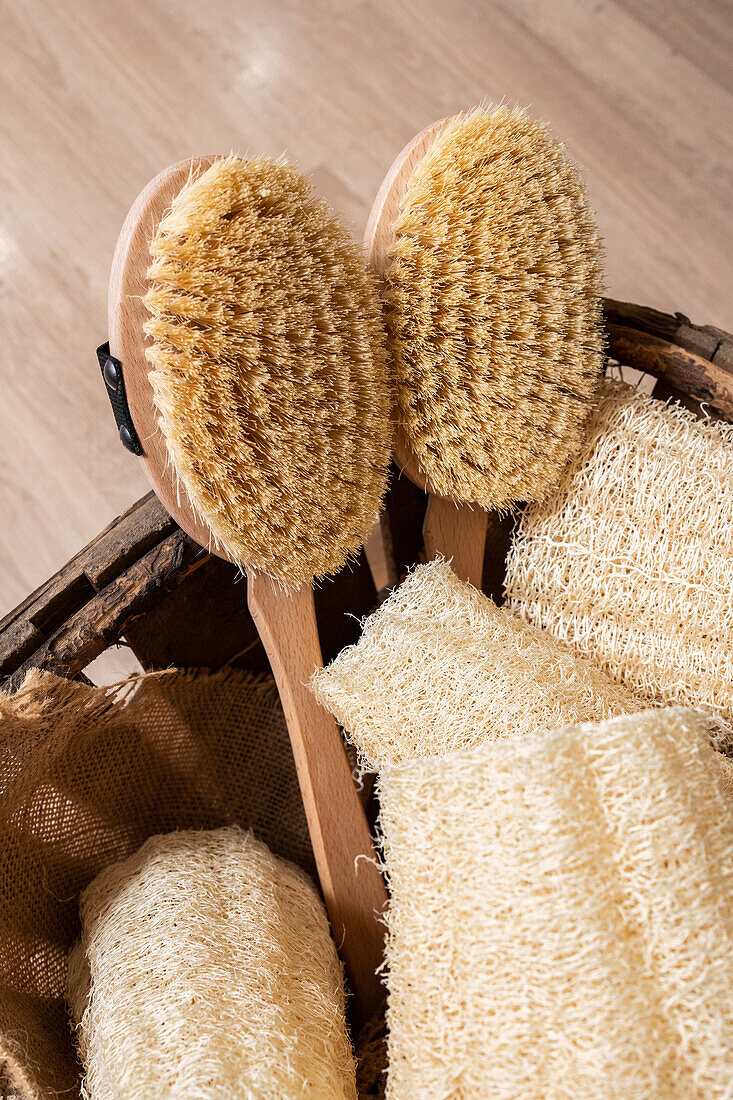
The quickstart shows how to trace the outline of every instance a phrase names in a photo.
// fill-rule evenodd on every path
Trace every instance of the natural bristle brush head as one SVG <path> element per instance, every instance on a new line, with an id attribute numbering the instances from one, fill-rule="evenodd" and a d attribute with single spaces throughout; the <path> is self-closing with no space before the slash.
<path id="1" fill-rule="evenodd" d="M 388 345 L 396 374 L 397 458 L 412 478 L 438 495 L 496 510 L 542 497 L 555 483 L 582 439 L 583 427 L 603 360 L 601 244 L 580 176 L 548 129 L 521 111 L 499 108 L 478 108 L 429 127 L 404 150 L 385 181 L 367 229 L 367 247 L 373 267 L 383 276 Z"/>
<path id="2" fill-rule="evenodd" d="M 146 363 L 135 349 L 122 347 L 123 368 L 146 377 L 133 382 L 130 406 L 147 420 L 147 466 L 173 516 L 196 538 L 227 558 L 292 586 L 334 573 L 356 554 L 372 527 L 386 488 L 391 439 L 391 407 L 382 324 L 376 292 L 357 247 L 325 203 L 315 198 L 306 179 L 282 161 L 228 157 L 179 165 L 153 182 L 131 213 L 145 235 L 144 269 L 137 276 L 142 312 L 134 318 L 147 334 Z M 110 297 L 119 307 L 119 290 Z"/>

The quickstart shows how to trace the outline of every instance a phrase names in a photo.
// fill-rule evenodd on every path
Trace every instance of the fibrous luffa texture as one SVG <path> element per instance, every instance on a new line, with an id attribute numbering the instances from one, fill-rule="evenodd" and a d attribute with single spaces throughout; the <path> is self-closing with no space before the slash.
<path id="1" fill-rule="evenodd" d="M 665 404 L 618 382 L 605 382 L 584 446 L 549 499 L 525 512 L 508 560 L 506 585 L 510 609 L 592 659 L 649 701 L 701 705 L 733 722 L 733 426 L 699 419 L 677 404 Z"/>
<path id="2" fill-rule="evenodd" d="M 391 441 L 391 406 L 381 314 L 376 292 L 353 241 L 324 203 L 314 198 L 307 182 L 294 168 L 266 159 L 246 161 L 232 156 L 216 161 L 177 195 L 150 245 L 149 289 L 144 301 L 152 316 L 144 328 L 153 341 L 147 351 L 154 397 L 170 460 L 194 508 L 229 557 L 293 586 L 335 572 L 356 553 L 372 527 L 386 488 Z"/>
<path id="3" fill-rule="evenodd" d="M 391 891 L 388 944 L 389 1100 L 438 1097 L 442 1100 L 578 1100 L 721 1100 L 729 1096 L 733 1069 L 733 829 L 730 799 L 709 740 L 709 720 L 697 712 L 670 708 L 514 739 L 476 749 L 389 766 L 381 776 L 382 823 Z"/>
<path id="4" fill-rule="evenodd" d="M 602 362 L 601 248 L 592 212 L 577 171 L 544 125 L 530 120 L 521 110 L 477 109 L 456 118 L 442 131 L 410 178 L 396 222 L 385 288 L 388 344 L 396 369 L 398 440 L 414 456 L 434 493 L 493 509 L 542 497 L 558 478 L 570 455 L 577 450 Z"/>
<path id="5" fill-rule="evenodd" d="M 366 622 L 359 642 L 344 650 L 326 669 L 316 672 L 311 683 L 319 700 L 334 713 L 368 764 L 377 769 L 415 757 L 451 752 L 518 734 L 643 710 L 646 703 L 569 648 L 497 606 L 476 589 L 458 579 L 446 562 L 437 561 L 418 567 Z"/>
<path id="6" fill-rule="evenodd" d="M 385 865 L 390 885 L 387 952 L 390 1100 L 427 1096 L 451 1099 L 601 1100 L 723 1100 L 733 1068 L 733 1017 L 728 990 L 733 979 L 733 825 L 728 764 L 710 745 L 726 743 L 726 731 L 717 719 L 698 711 L 645 711 L 638 697 L 540 630 L 522 622 L 461 581 L 441 561 L 418 567 L 366 624 L 362 639 L 313 679 L 316 693 L 347 727 L 363 756 L 378 768 Z M 549 730 L 550 726 L 589 718 L 607 720 Z"/>
<path id="7" fill-rule="evenodd" d="M 85 1071 L 84 1094 L 92 1100 L 181 1100 L 207 1100 L 309 1098 L 313 1100 L 356 1100 L 355 1070 L 345 1024 L 342 974 L 323 905 L 306 874 L 273 856 L 263 843 L 235 827 L 208 832 L 186 831 L 150 838 L 134 857 L 106 868 L 83 893 L 81 905 L 83 936 L 70 962 L 69 995 Z"/>

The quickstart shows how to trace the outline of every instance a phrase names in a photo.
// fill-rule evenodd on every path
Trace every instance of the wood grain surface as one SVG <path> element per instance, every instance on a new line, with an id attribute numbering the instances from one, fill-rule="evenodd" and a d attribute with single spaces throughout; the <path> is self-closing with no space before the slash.
<path id="1" fill-rule="evenodd" d="M 432 122 L 412 138 L 396 156 L 379 187 L 370 210 L 364 233 L 364 252 L 367 263 L 381 283 L 389 264 L 389 251 L 394 239 L 394 225 L 403 199 L 414 173 L 436 140 L 453 119 L 449 117 Z M 425 491 L 430 491 L 427 479 L 400 425 L 398 423 L 394 441 L 394 456 L 398 466 L 417 485 Z"/>
<path id="2" fill-rule="evenodd" d="M 430 495 L 423 530 L 426 559 L 430 560 L 442 556 L 451 562 L 453 570 L 459 578 L 481 589 L 485 554 L 488 513 L 477 505 L 459 504 L 439 496 Z"/>
<path id="3" fill-rule="evenodd" d="M 304 586 L 289 594 L 264 575 L 248 573 L 248 605 L 275 677 L 288 728 L 320 883 L 336 944 L 345 967 L 348 986 L 356 998 L 352 1007 L 362 1025 L 380 1009 L 385 991 L 377 972 L 383 960 L 384 925 L 382 920 L 387 903 L 386 887 L 378 867 L 364 810 L 352 777 L 351 768 L 334 718 L 316 700 L 307 685 L 316 667 L 322 665 L 312 586 Z"/>
<path id="4" fill-rule="evenodd" d="M 153 489 L 178 524 L 202 547 L 212 550 L 212 536 L 208 525 L 199 519 L 169 457 L 164 436 L 159 427 L 153 392 L 148 376 L 150 367 L 145 354 L 149 341 L 142 328 L 150 316 L 143 301 L 148 288 L 147 271 L 150 261 L 149 243 L 172 200 L 186 184 L 192 171 L 203 171 L 215 158 L 206 156 L 185 160 L 162 170 L 141 192 L 133 204 L 122 227 L 111 265 L 108 305 L 108 331 L 111 354 L 121 361 L 130 413 L 143 450 L 140 462 Z"/>
<path id="5" fill-rule="evenodd" d="M 14 606 L 146 490 L 140 465 L 120 446 L 94 357 L 94 347 L 106 337 L 106 289 L 113 249 L 122 222 L 138 190 L 167 163 L 209 150 L 289 154 L 360 235 L 377 188 L 400 148 L 426 124 L 483 99 L 520 102 L 550 120 L 586 173 L 606 245 L 609 295 L 671 311 L 682 309 L 695 321 L 733 329 L 731 282 L 733 182 L 733 15 L 723 0 L 371 0 L 169 0 L 0 0 L 0 189 L 0 516 L 0 613 Z"/>

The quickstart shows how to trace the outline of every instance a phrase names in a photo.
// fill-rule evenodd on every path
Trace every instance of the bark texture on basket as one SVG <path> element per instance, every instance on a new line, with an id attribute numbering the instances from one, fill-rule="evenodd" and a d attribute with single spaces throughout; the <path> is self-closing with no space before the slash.
<path id="1" fill-rule="evenodd" d="M 684 314 L 669 315 L 642 306 L 606 299 L 604 307 L 610 355 L 621 363 L 663 379 L 681 394 L 707 404 L 727 419 L 733 419 L 733 335 L 711 326 L 694 326 Z"/>

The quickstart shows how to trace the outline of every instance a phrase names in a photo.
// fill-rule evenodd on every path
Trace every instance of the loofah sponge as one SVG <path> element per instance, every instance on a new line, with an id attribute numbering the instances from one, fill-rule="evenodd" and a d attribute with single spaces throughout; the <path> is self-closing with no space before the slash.
<path id="1" fill-rule="evenodd" d="M 388 945 L 389 1100 L 495 1098 L 533 1100 L 721 1100 L 730 1096 L 733 1064 L 733 816 L 716 757 L 708 742 L 709 720 L 697 712 L 671 709 L 621 717 L 596 725 L 582 725 L 385 768 L 381 778 L 382 823 L 391 890 Z"/>
<path id="2" fill-rule="evenodd" d="M 729 794 L 733 796 L 733 761 L 727 756 L 718 754 L 718 761 L 721 772 L 724 787 Z"/>
<path id="3" fill-rule="evenodd" d="M 459 578 L 444 561 L 435 561 L 418 567 L 366 623 L 359 643 L 344 650 L 325 670 L 316 671 L 311 684 L 320 702 L 334 713 L 365 759 L 374 768 L 422 756 L 473 747 L 514 734 L 642 710 L 646 705 L 626 688 L 613 682 L 600 670 L 542 632 L 525 624 Z"/>
<path id="4" fill-rule="evenodd" d="M 525 512 L 508 560 L 506 584 L 509 606 L 515 613 L 593 660 L 649 701 L 700 705 L 733 722 L 733 425 L 700 420 L 676 403 L 665 404 L 618 382 L 606 381 L 590 427 L 587 442 L 550 498 Z"/>
<path id="5" fill-rule="evenodd" d="M 95 879 L 81 897 L 82 941 L 70 958 L 69 995 L 85 1071 L 84 1095 L 92 1100 L 179 1100 L 182 1096 L 205 1100 L 311 1098 L 315 1100 L 356 1100 L 355 1069 L 345 1026 L 343 979 L 322 903 L 306 874 L 273 856 L 265 845 L 235 827 L 208 832 L 186 831 L 151 838 L 131 859 L 110 866 Z"/>
<path id="6" fill-rule="evenodd" d="M 394 228 L 394 238 L 385 286 L 388 344 L 396 370 L 398 419 L 408 450 L 415 456 L 434 493 L 493 509 L 544 496 L 581 442 L 589 402 L 602 369 L 601 263 L 599 238 L 581 179 L 545 126 L 529 119 L 522 111 L 498 107 L 457 116 L 436 139 L 410 179 Z"/>
<path id="7" fill-rule="evenodd" d="M 372 528 L 386 488 L 391 442 L 391 401 L 378 296 L 355 245 L 324 203 L 315 199 L 306 180 L 291 166 L 265 159 L 246 161 L 233 156 L 216 161 L 175 197 L 152 242 L 147 295 L 150 379 L 170 460 L 196 511 L 231 559 L 294 585 L 333 573 L 355 554 Z"/>

